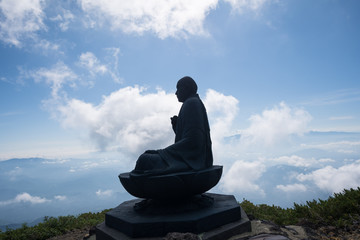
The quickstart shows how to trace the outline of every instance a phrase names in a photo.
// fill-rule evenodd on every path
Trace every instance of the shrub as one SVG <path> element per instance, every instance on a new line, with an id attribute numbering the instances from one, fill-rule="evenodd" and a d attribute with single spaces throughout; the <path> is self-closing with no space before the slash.
<path id="1" fill-rule="evenodd" d="M 105 213 L 110 210 L 105 210 L 98 213 L 86 213 L 79 215 L 76 217 L 71 215 L 67 216 L 53 217 L 45 217 L 43 222 L 33 227 L 30 227 L 25 224 L 23 224 L 21 228 L 15 229 L 8 229 L 4 232 L 0 232 L 0 240 L 44 240 L 56 236 L 61 235 L 71 230 L 94 226 L 104 221 L 105 217 Z"/>
<path id="2" fill-rule="evenodd" d="M 264 204 L 256 205 L 244 199 L 241 205 L 246 213 L 253 216 L 258 219 L 268 220 L 280 225 L 298 224 L 307 225 L 314 228 L 331 225 L 342 228 L 360 223 L 360 186 L 356 189 L 344 190 L 343 192 L 334 194 L 334 196 L 330 197 L 326 200 L 318 200 L 307 201 L 306 204 L 298 204 L 294 203 L 294 207 L 285 209 L 275 206 L 269 206 Z"/>
<path id="3" fill-rule="evenodd" d="M 296 219 L 294 217 L 293 213 L 293 209 L 284 209 L 280 207 L 272 205 L 273 206 L 269 206 L 265 204 L 255 205 L 249 201 L 244 199 L 240 204 L 244 210 L 248 215 L 252 215 L 254 218 L 259 219 L 271 221 L 279 225 L 287 225 L 294 224 L 296 223 Z"/>

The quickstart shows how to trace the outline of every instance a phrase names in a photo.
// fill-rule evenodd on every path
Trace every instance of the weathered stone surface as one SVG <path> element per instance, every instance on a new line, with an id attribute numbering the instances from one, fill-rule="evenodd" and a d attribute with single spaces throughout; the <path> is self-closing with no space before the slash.
<path id="1" fill-rule="evenodd" d="M 294 225 L 284 226 L 280 226 L 273 223 L 269 221 L 259 220 L 255 220 L 251 221 L 251 230 L 253 231 L 240 234 L 235 234 L 227 240 L 286 240 L 284 239 L 293 240 L 315 239 L 319 239 L 313 233 L 309 232 L 303 227 Z"/>
<path id="2" fill-rule="evenodd" d="M 191 233 L 184 233 L 172 232 L 174 233 L 169 233 L 165 236 L 164 240 L 200 240 L 199 236 L 195 234 Z"/>
<path id="3" fill-rule="evenodd" d="M 139 199 L 125 202 L 121 204 L 116 208 L 107 213 L 105 219 L 105 224 L 98 226 L 97 239 L 124 239 L 122 238 L 109 237 L 104 235 L 128 235 L 126 239 L 137 238 L 141 238 L 162 237 L 171 232 L 180 232 L 184 233 L 189 232 L 196 234 L 203 234 L 202 239 L 207 239 L 212 240 L 228 238 L 235 234 L 239 234 L 245 231 L 250 231 L 250 222 L 238 203 L 232 195 L 205 194 L 209 197 L 214 198 L 214 204 L 206 208 L 200 208 L 196 210 L 186 211 L 181 213 L 169 214 L 161 212 L 157 214 L 142 214 L 134 211 L 133 207 L 135 203 L 139 202 Z"/>
<path id="4" fill-rule="evenodd" d="M 202 195 L 197 195 L 186 198 L 168 200 L 160 199 L 162 200 L 146 199 L 139 202 L 135 203 L 134 208 L 135 211 L 143 215 L 166 215 L 182 214 L 186 212 L 198 211 L 202 209 L 211 207 L 214 203 L 214 198 L 210 196 L 205 194 L 200 194 Z"/>
<path id="5" fill-rule="evenodd" d="M 243 215 L 242 219 L 238 221 L 224 225 L 220 227 L 210 230 L 210 231 L 198 234 L 193 234 L 192 236 L 196 235 L 202 240 L 224 240 L 228 239 L 233 236 L 246 232 L 251 232 L 251 225 L 248 218 Z M 164 240 L 164 237 L 156 237 L 132 238 L 117 230 L 109 227 L 105 225 L 105 221 L 97 226 L 96 240 L 100 240 L 146 240 Z M 170 233 L 172 237 L 179 236 L 180 233 L 173 235 Z"/>
<path id="6" fill-rule="evenodd" d="M 249 240 L 288 240 L 290 239 L 281 235 L 266 234 L 262 234 L 254 237 L 249 238 Z"/>

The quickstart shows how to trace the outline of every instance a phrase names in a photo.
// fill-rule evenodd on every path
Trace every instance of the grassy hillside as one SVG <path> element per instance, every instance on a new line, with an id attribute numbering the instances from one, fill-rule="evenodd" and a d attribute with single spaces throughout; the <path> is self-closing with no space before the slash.
<path id="1" fill-rule="evenodd" d="M 334 194 L 334 197 L 330 197 L 326 200 L 320 200 L 307 201 L 306 204 L 298 204 L 294 203 L 294 207 L 285 209 L 275 206 L 269 206 L 264 204 L 256 205 L 244 199 L 241 205 L 247 214 L 252 216 L 257 219 L 269 220 L 280 225 L 292 225 L 290 224 L 306 225 L 313 228 L 317 228 L 323 226 L 334 226 L 340 228 L 355 224 L 359 224 L 360 220 L 360 188 L 355 189 L 345 190 L 343 192 Z"/>
<path id="2" fill-rule="evenodd" d="M 256 219 L 268 220 L 280 225 L 305 225 L 315 229 L 324 226 L 334 226 L 340 228 L 346 228 L 353 225 L 359 224 L 360 220 L 360 188 L 356 189 L 345 190 L 341 193 L 335 194 L 334 197 L 330 197 L 326 200 L 317 200 L 309 201 L 305 204 L 298 204 L 294 203 L 294 207 L 285 209 L 275 206 L 271 206 L 263 204 L 256 205 L 244 199 L 240 204 L 248 215 Z M 9 229 L 4 232 L 0 232 L 0 240 L 19 240 L 23 239 L 30 240 L 35 239 L 40 240 L 63 234 L 74 229 L 81 229 L 85 227 L 89 227 L 94 226 L 104 221 L 105 214 L 108 210 L 97 213 L 87 213 L 77 216 L 67 216 L 55 218 L 51 217 L 46 217 L 44 222 L 32 227 L 28 227 L 25 223 L 21 228 L 13 230 Z"/>
<path id="3" fill-rule="evenodd" d="M 40 223 L 33 227 L 28 227 L 25 223 L 21 228 L 15 229 L 8 229 L 4 232 L 0 232 L 0 240 L 44 240 L 54 236 L 62 235 L 63 234 L 74 229 L 82 229 L 82 228 L 94 226 L 104 221 L 105 217 L 105 213 L 110 210 L 105 210 L 98 213 L 85 213 L 78 216 L 62 216 L 57 218 L 51 217 L 45 217 L 44 222 Z"/>

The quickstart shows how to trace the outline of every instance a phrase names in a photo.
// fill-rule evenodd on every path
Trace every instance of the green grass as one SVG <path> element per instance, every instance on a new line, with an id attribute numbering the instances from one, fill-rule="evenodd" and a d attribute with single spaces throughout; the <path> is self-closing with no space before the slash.
<path id="1" fill-rule="evenodd" d="M 61 235 L 69 231 L 76 229 L 82 229 L 86 227 L 91 227 L 96 225 L 104 221 L 105 217 L 105 213 L 110 210 L 105 210 L 98 213 L 86 213 L 76 216 L 68 215 L 70 216 L 52 217 L 45 217 L 44 222 L 40 223 L 33 227 L 28 227 L 25 223 L 21 228 L 15 229 L 8 229 L 4 232 L 0 232 L 0 240 L 44 240 L 56 236 Z"/>
<path id="2" fill-rule="evenodd" d="M 359 224 L 360 220 L 360 187 L 356 189 L 345 190 L 325 200 L 319 200 L 307 201 L 306 204 L 298 204 L 294 203 L 294 207 L 284 209 L 275 205 L 270 206 L 265 204 L 255 205 L 249 201 L 244 199 L 240 204 L 247 214 L 252 216 L 256 219 L 266 220 L 271 221 L 279 225 L 306 225 L 313 228 L 317 228 L 323 226 L 334 226 L 341 228 Z M 44 222 L 32 227 L 28 227 L 25 223 L 20 229 L 8 229 L 4 232 L 0 232 L 0 240 L 40 240 L 47 239 L 54 236 L 61 235 L 69 231 L 76 229 L 81 229 L 94 226 L 104 221 L 105 215 L 108 210 L 97 213 L 85 213 L 77 216 L 45 217 Z"/>
<path id="3" fill-rule="evenodd" d="M 317 200 L 307 201 L 306 204 L 298 204 L 294 203 L 294 207 L 285 209 L 275 206 L 269 206 L 264 204 L 256 205 L 244 199 L 240 204 L 246 213 L 257 219 L 268 220 L 280 225 L 292 225 L 290 224 L 306 225 L 313 228 L 317 228 L 323 226 L 335 226 L 341 228 L 360 223 L 360 186 L 356 189 L 344 190 L 343 192 L 335 194 L 326 200 Z"/>

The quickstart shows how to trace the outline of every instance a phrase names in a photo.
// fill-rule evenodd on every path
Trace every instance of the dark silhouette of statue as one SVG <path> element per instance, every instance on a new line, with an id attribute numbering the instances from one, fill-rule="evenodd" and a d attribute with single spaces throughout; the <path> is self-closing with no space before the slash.
<path id="1" fill-rule="evenodd" d="M 171 121 L 172 127 L 175 133 L 175 143 L 164 149 L 158 150 L 148 150 L 139 157 L 135 166 L 134 173 L 169 173 L 190 170 L 201 170 L 211 167 L 213 163 L 213 159 L 211 145 L 210 130 L 206 110 L 197 93 L 197 85 L 191 77 L 183 77 L 178 81 L 176 94 L 178 101 L 183 103 L 178 116 L 172 116 Z"/>
<path id="2" fill-rule="evenodd" d="M 139 198 L 124 202 L 117 207 L 106 213 L 105 222 L 97 227 L 97 236 L 101 239 L 120 239 L 125 234 L 132 239 L 137 238 L 146 239 L 154 237 L 162 237 L 171 232 L 192 233 L 204 235 L 205 239 L 212 238 L 222 239 L 234 232 L 240 233 L 251 230 L 251 224 L 245 213 L 241 208 L 234 196 L 210 193 L 205 193 L 219 182 L 222 174 L 222 166 L 213 166 L 213 159 L 209 124 L 205 107 L 197 93 L 197 85 L 191 77 L 183 77 L 178 81 L 176 95 L 179 101 L 183 103 L 178 115 L 171 117 L 171 122 L 175 135 L 175 143 L 163 149 L 157 150 L 148 150 L 141 154 L 136 163 L 134 171 L 119 174 L 120 183 L 132 195 Z"/>
<path id="3" fill-rule="evenodd" d="M 217 184 L 221 177 L 222 171 L 222 166 L 213 166 L 213 159 L 209 124 L 205 107 L 197 93 L 197 85 L 191 77 L 185 76 L 178 81 L 176 94 L 178 101 L 183 103 L 178 116 L 172 116 L 171 121 L 172 127 L 175 133 L 175 143 L 163 149 L 157 150 L 146 150 L 138 159 L 134 170 L 129 173 L 124 173 L 119 175 L 120 180 L 126 190 L 131 194 L 137 197 L 149 199 L 157 199 L 186 197 L 203 193 Z"/>

